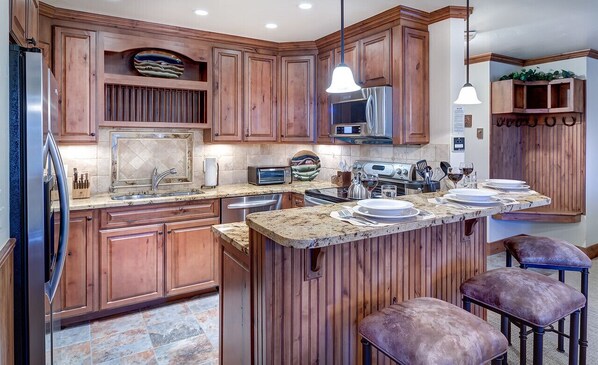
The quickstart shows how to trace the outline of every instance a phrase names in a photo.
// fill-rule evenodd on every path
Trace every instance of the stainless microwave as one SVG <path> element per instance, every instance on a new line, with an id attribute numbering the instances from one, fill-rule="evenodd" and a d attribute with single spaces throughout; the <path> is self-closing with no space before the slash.
<path id="1" fill-rule="evenodd" d="M 358 91 L 351 93 L 331 95 L 331 137 L 335 137 L 350 143 L 359 144 L 392 144 L 392 87 L 388 86 L 365 88 Z"/>
<path id="2" fill-rule="evenodd" d="M 255 185 L 263 185 L 280 184 L 291 183 L 292 181 L 291 166 L 269 166 L 265 167 L 253 166 L 248 166 L 248 183 Z"/>

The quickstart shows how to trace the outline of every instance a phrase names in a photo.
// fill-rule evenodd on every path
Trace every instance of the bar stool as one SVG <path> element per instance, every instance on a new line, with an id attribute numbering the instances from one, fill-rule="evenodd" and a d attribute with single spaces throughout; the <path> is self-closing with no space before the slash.
<path id="1" fill-rule="evenodd" d="M 528 332 L 527 327 L 531 327 L 534 334 L 534 365 L 539 365 L 543 363 L 543 337 L 546 327 L 570 315 L 570 325 L 569 365 L 576 365 L 578 358 L 579 311 L 585 304 L 585 297 L 577 290 L 559 281 L 535 272 L 512 267 L 492 270 L 475 276 L 461 284 L 460 291 L 463 296 L 464 308 L 469 311 L 471 303 L 476 304 L 499 314 L 507 320 L 512 320 L 520 326 L 520 364 L 526 364 L 526 345 Z M 502 332 L 506 336 L 506 325 L 501 325 Z M 503 364 L 507 364 L 506 355 L 503 360 Z"/>
<path id="2" fill-rule="evenodd" d="M 554 270 L 558 270 L 559 274 L 559 281 L 565 283 L 565 271 L 581 272 L 581 293 L 586 297 L 586 303 L 581 310 L 579 343 L 580 347 L 580 357 L 579 361 L 580 365 L 586 365 L 587 349 L 588 345 L 587 336 L 587 307 L 589 270 L 592 266 L 592 262 L 587 255 L 574 245 L 566 241 L 553 239 L 546 237 L 541 237 L 522 235 L 506 238 L 503 242 L 507 251 L 506 260 L 506 267 L 512 267 L 512 256 L 519 262 L 521 268 L 537 268 Z M 564 320 L 560 320 L 558 324 L 558 342 L 557 350 L 564 353 Z"/>
<path id="3" fill-rule="evenodd" d="M 508 349 L 508 342 L 502 334 L 482 319 L 454 305 L 435 298 L 423 297 L 392 305 L 364 318 L 359 326 L 363 351 L 363 365 L 371 365 L 371 347 L 374 347 L 396 362 L 403 365 L 427 364 L 442 365 L 465 364 L 481 364 L 491 361 L 498 364 Z"/>

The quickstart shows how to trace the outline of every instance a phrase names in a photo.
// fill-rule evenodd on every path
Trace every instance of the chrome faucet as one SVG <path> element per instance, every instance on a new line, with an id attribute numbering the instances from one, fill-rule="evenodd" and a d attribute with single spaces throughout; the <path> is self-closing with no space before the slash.
<path id="1" fill-rule="evenodd" d="M 151 191 L 156 191 L 160 182 L 167 176 L 177 174 L 177 170 L 174 168 L 172 168 L 163 172 L 159 174 L 158 175 L 157 168 L 153 168 L 152 179 Z"/>

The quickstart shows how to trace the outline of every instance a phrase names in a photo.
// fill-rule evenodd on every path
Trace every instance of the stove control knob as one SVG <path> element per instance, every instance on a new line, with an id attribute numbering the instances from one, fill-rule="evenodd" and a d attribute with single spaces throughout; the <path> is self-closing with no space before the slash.
<path id="1" fill-rule="evenodd" d="M 403 175 L 405 176 L 409 175 L 407 174 L 409 173 L 407 169 L 403 169 L 402 172 Z"/>

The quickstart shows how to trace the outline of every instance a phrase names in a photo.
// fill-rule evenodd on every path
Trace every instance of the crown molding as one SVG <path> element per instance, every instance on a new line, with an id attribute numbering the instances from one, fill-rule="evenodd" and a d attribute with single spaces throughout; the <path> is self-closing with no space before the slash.
<path id="1" fill-rule="evenodd" d="M 428 24 L 432 24 L 438 22 L 451 18 L 463 19 L 464 21 L 467 17 L 467 7 L 459 6 L 448 6 L 443 8 L 442 8 L 429 13 L 429 17 Z M 473 7 L 470 7 L 470 14 L 472 14 L 474 9 Z"/>
<path id="2" fill-rule="evenodd" d="M 498 54 L 494 53 L 487 53 L 483 54 L 470 57 L 470 64 L 473 64 L 492 61 L 521 66 L 525 66 L 525 60 L 513 57 Z"/>
<path id="3" fill-rule="evenodd" d="M 585 57 L 596 59 L 598 59 L 598 51 L 591 49 L 587 49 L 583 50 L 576 51 L 563 53 L 555 55 L 548 56 L 537 58 L 529 59 L 525 61 L 525 66 L 545 63 Z"/>

